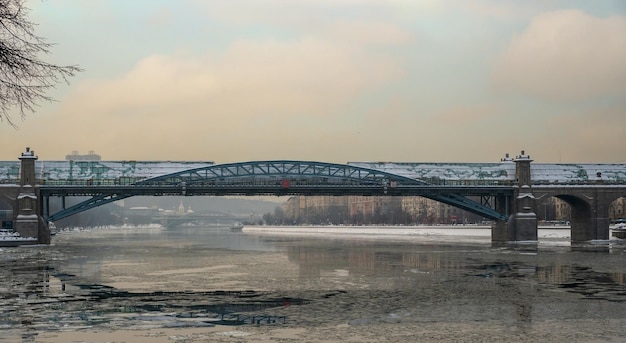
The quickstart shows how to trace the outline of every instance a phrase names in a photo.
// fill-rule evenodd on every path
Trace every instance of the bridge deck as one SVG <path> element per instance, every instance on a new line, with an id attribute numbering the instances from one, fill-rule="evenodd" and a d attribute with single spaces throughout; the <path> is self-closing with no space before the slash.
<path id="1" fill-rule="evenodd" d="M 191 161 L 49 161 L 37 160 L 35 164 L 36 177 L 39 184 L 76 185 L 91 183 L 114 185 L 128 185 L 143 180 L 190 169 L 214 166 L 215 162 Z M 423 181 L 430 184 L 482 184 L 499 185 L 514 183 L 515 166 L 513 162 L 504 161 L 493 163 L 435 163 L 413 162 L 404 163 L 396 162 L 347 162 L 347 166 L 361 167 L 386 172 L 404 177 Z M 535 184 L 570 184 L 594 182 L 598 180 L 597 174 L 600 173 L 602 181 L 608 183 L 626 183 L 626 164 L 599 164 L 587 163 L 579 164 L 565 163 L 561 164 L 533 163 L 531 167 L 531 178 Z M 19 184 L 20 161 L 0 161 L 0 183 Z"/>
<path id="2" fill-rule="evenodd" d="M 189 196 L 234 195 L 289 195 L 293 194 L 316 195 L 382 195 L 405 196 L 420 196 L 436 194 L 446 194 L 453 193 L 468 196 L 495 195 L 509 195 L 514 193 L 511 186 L 470 186 L 412 185 L 392 187 L 384 187 L 380 185 L 291 185 L 286 188 L 279 185 L 257 185 L 235 184 L 233 185 L 199 186 L 183 186 L 155 185 L 139 186 L 135 185 L 121 186 L 95 185 L 87 186 L 53 186 L 45 185 L 40 187 L 41 195 L 46 196 L 90 196 L 112 194 L 125 194 L 134 196 L 141 195 L 145 196 L 156 195 L 178 196 L 183 195 Z"/>

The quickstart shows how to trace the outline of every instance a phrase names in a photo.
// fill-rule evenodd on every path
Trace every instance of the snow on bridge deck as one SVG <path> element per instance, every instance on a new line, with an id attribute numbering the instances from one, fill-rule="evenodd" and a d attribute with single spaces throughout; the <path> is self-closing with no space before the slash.
<path id="1" fill-rule="evenodd" d="M 500 181 L 515 181 L 515 163 L 510 161 L 495 163 L 431 163 L 409 162 L 348 162 L 349 165 L 379 170 L 415 179 L 430 180 L 434 183 L 438 180 L 495 182 Z M 597 173 L 601 172 L 602 181 L 626 183 L 626 164 L 561 164 L 531 163 L 531 178 L 534 183 L 572 183 L 593 181 L 597 179 Z"/>
<path id="2" fill-rule="evenodd" d="M 35 162 L 35 173 L 37 178 L 49 181 L 80 180 L 111 180 L 118 179 L 139 180 L 177 172 L 190 169 L 206 167 L 216 164 L 214 162 L 192 161 L 90 161 L 83 160 L 79 161 L 47 161 L 39 160 Z M 20 161 L 0 161 L 0 180 L 19 180 L 20 174 L 19 175 Z"/>
<path id="3" fill-rule="evenodd" d="M 78 180 L 108 180 L 119 179 L 138 180 L 177 172 L 190 169 L 212 166 L 215 162 L 205 161 L 50 161 L 38 160 L 35 164 L 37 178 L 49 181 Z M 348 165 L 379 170 L 415 179 L 436 183 L 441 180 L 452 181 L 475 181 L 492 183 L 497 182 L 509 182 L 515 180 L 515 163 L 510 161 L 492 163 L 448 163 L 400 162 L 347 162 Z M 600 172 L 603 180 L 607 182 L 626 183 L 626 164 L 594 164 L 590 163 L 576 164 L 561 164 L 531 163 L 531 177 L 534 183 L 572 183 L 593 181 L 597 179 L 597 173 Z M 19 179 L 20 161 L 0 161 L 0 183 L 15 181 Z"/>

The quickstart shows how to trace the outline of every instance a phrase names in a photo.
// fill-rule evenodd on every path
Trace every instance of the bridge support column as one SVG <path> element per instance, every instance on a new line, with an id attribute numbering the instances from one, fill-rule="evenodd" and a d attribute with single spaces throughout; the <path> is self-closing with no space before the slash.
<path id="1" fill-rule="evenodd" d="M 492 230 L 492 242 L 497 243 L 504 243 L 509 242 L 515 240 L 515 236 L 513 231 L 508 228 L 507 221 L 502 220 L 498 220 L 493 223 L 491 228 Z M 509 196 L 503 196 L 499 197 L 496 197 L 495 206 L 495 210 L 500 213 L 504 213 L 508 216 L 512 215 L 511 214 L 511 207 L 514 203 L 513 198 Z"/>
<path id="2" fill-rule="evenodd" d="M 608 241 L 610 239 L 609 234 L 609 229 L 610 221 L 608 217 L 600 218 L 595 216 L 589 217 L 573 216 L 571 222 L 571 243 L 582 243 L 594 240 L 604 240 Z"/>
<path id="3" fill-rule="evenodd" d="M 613 199 L 608 196 L 607 193 L 596 190 L 594 195 L 594 199 L 591 214 L 591 229 L 593 237 L 592 240 L 610 240 L 609 225 L 610 227 L 609 210 Z M 602 181 L 598 182 L 602 184 Z"/>
<path id="4" fill-rule="evenodd" d="M 610 219 L 607 217 L 601 218 L 597 217 L 592 219 L 592 224 L 594 235 L 594 240 L 610 240 L 609 231 Z"/>
<path id="5" fill-rule="evenodd" d="M 532 161 L 529 156 L 523 152 L 513 160 L 516 164 L 516 182 L 518 186 L 515 193 L 512 206 L 513 212 L 506 223 L 503 221 L 497 221 L 492 227 L 492 241 L 500 243 L 531 242 L 538 242 L 537 217 L 533 209 L 535 208 L 535 198 L 530 187 L 531 181 L 531 175 L 530 164 Z"/>
<path id="6" fill-rule="evenodd" d="M 39 244 L 50 244 L 50 232 L 47 223 L 44 222 L 39 211 L 39 194 L 34 186 L 35 182 L 35 163 L 37 156 L 28 147 L 19 158 L 21 161 L 20 193 L 17 197 L 17 207 L 15 213 L 15 225 L 14 230 L 20 234 L 20 236 L 27 238 L 29 237 L 36 238 Z"/>
<path id="7" fill-rule="evenodd" d="M 534 242 L 538 241 L 537 218 L 536 214 L 532 211 L 530 207 L 524 207 L 523 211 L 515 213 L 509 221 L 508 225 L 513 233 L 514 241 L 518 242 L 522 241 L 527 242 Z"/>
<path id="8" fill-rule="evenodd" d="M 589 195 L 583 205 L 576 203 L 572 206 L 571 231 L 571 241 L 574 243 L 580 243 L 595 240 L 609 240 L 609 230 L 610 220 L 608 217 L 609 209 L 612 198 L 608 198 L 604 192 L 596 191 Z"/>
<path id="9" fill-rule="evenodd" d="M 496 221 L 492 226 L 492 242 L 503 243 L 528 242 L 538 242 L 537 218 L 536 214 L 532 211 L 532 206 L 522 206 L 522 209 L 511 215 L 507 221 Z M 524 199 L 522 194 L 522 198 L 518 197 L 517 196 L 516 203 L 527 205 L 535 199 Z"/>

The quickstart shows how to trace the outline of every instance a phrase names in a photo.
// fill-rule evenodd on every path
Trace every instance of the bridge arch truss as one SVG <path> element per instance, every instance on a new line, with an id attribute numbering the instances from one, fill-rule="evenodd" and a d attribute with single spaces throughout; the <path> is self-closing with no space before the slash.
<path id="1" fill-rule="evenodd" d="M 49 221 L 55 221 L 88 209 L 136 195 L 200 196 L 221 195 L 308 195 L 349 195 L 382 196 L 418 195 L 451 205 L 483 216 L 487 218 L 503 220 L 506 216 L 489 207 L 483 202 L 476 202 L 460 194 L 460 188 L 430 185 L 426 182 L 383 171 L 349 165 L 321 162 L 280 160 L 274 161 L 261 161 L 221 164 L 181 171 L 147 179 L 125 186 L 99 186 L 95 185 L 57 188 L 50 186 L 41 186 L 42 196 L 90 195 L 92 198 L 48 216 Z M 483 190 L 487 195 L 492 194 L 494 190 Z"/>

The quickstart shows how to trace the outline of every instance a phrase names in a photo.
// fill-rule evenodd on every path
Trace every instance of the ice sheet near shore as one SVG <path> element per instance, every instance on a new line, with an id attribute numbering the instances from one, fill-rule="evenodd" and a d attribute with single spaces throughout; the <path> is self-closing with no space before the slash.
<path id="1" fill-rule="evenodd" d="M 491 236 L 491 227 L 487 225 L 469 225 L 425 225 L 403 226 L 358 226 L 326 225 L 316 226 L 312 225 L 292 226 L 245 226 L 242 231 L 252 234 L 315 235 L 355 236 L 366 237 L 376 237 L 380 239 L 387 239 L 422 236 L 427 237 L 471 237 L 489 240 Z M 119 226 L 87 227 L 83 228 L 79 227 L 69 228 L 59 231 L 65 234 L 75 232 L 102 230 L 124 230 L 153 229 L 162 228 L 157 223 L 144 226 L 127 225 Z M 538 238 L 557 239 L 570 239 L 570 228 L 566 226 L 539 226 Z"/>
<path id="2" fill-rule="evenodd" d="M 379 239 L 410 238 L 429 237 L 434 238 L 439 237 L 448 239 L 452 237 L 460 237 L 475 238 L 481 240 L 490 241 L 491 233 L 491 227 L 483 225 L 458 225 L 424 226 L 420 225 L 418 226 L 245 226 L 243 231 L 248 233 L 265 234 L 302 235 L 327 235 L 346 236 L 375 237 Z M 548 227 L 540 228 L 538 234 L 539 239 L 570 239 L 570 232 L 569 227 L 561 226 L 552 226 Z"/>
<path id="3" fill-rule="evenodd" d="M 248 232 L 264 232 L 287 233 L 302 233 L 315 234 L 319 233 L 340 234 L 352 234 L 383 235 L 413 235 L 426 234 L 436 232 L 440 234 L 457 235 L 489 235 L 491 230 L 489 226 L 477 226 L 473 225 L 457 226 L 403 226 L 399 227 L 393 226 L 330 226 L 245 226 L 244 230 Z"/>

